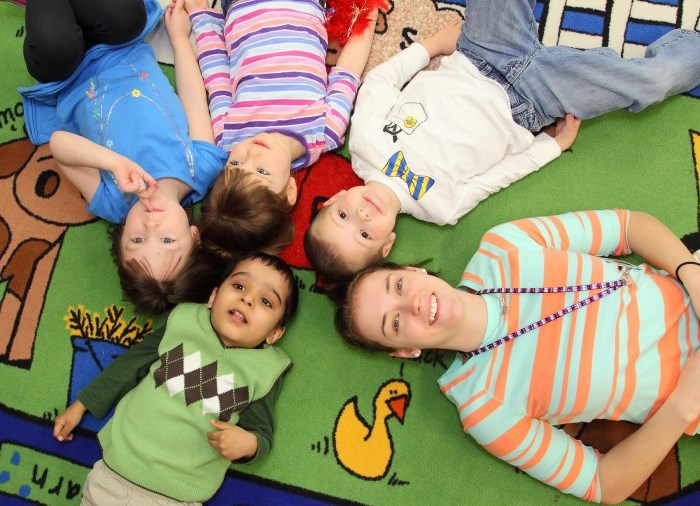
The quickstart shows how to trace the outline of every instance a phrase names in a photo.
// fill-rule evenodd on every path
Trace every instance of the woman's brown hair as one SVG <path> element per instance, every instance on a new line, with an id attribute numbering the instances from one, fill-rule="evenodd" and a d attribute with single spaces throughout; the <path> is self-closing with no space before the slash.
<path id="1" fill-rule="evenodd" d="M 348 345 L 368 351 L 378 351 L 391 352 L 396 350 L 369 340 L 360 334 L 354 322 L 353 311 L 355 290 L 360 282 L 367 276 L 372 273 L 380 271 L 403 269 L 406 267 L 404 266 L 391 262 L 386 262 L 381 264 L 368 267 L 357 273 L 347 282 L 335 287 L 332 298 L 336 304 L 336 310 L 334 319 L 336 328 L 343 339 Z"/>

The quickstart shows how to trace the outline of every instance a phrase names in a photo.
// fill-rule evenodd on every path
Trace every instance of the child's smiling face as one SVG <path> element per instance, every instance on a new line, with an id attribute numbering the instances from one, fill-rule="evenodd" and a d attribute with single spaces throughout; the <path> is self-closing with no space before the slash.
<path id="1" fill-rule="evenodd" d="M 285 310 L 289 288 L 286 278 L 273 267 L 265 264 L 260 259 L 249 259 L 238 263 L 224 282 L 213 290 L 207 305 L 210 310 L 212 327 L 225 345 L 248 348 L 255 348 L 264 341 L 271 345 L 281 337 L 285 329 L 279 325 Z"/>
<path id="2" fill-rule="evenodd" d="M 396 212 L 390 209 L 390 204 L 383 195 L 369 186 L 356 186 L 338 193 L 326 202 L 323 209 L 317 216 L 313 223 L 313 233 L 324 241 L 330 243 L 348 267 L 356 271 L 388 255 L 394 242 L 396 235 L 393 231 L 396 219 Z"/>

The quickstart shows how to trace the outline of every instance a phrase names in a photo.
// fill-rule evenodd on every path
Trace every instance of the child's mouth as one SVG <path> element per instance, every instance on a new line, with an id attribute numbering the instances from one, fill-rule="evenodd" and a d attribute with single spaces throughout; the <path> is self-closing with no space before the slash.
<path id="1" fill-rule="evenodd" d="M 381 210 L 375 202 L 369 198 L 365 197 L 364 199 L 380 214 L 381 214 Z"/>
<path id="2" fill-rule="evenodd" d="M 237 310 L 230 310 L 229 313 L 233 318 L 234 319 L 239 321 L 242 323 L 247 323 L 247 319 L 243 313 Z"/>

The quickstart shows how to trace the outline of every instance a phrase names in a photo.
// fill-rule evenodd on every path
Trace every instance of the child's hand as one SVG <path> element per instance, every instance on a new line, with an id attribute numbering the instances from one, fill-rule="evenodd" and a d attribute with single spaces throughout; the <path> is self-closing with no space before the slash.
<path id="1" fill-rule="evenodd" d="M 87 410 L 81 401 L 77 400 L 72 404 L 68 408 L 58 415 L 54 422 L 53 435 L 58 441 L 71 441 L 73 437 L 72 431 L 79 423 Z"/>
<path id="2" fill-rule="evenodd" d="M 187 13 L 190 14 L 195 11 L 201 10 L 205 9 L 209 7 L 207 0 L 185 0 L 184 7 Z"/>
<path id="3" fill-rule="evenodd" d="M 211 425 L 217 429 L 207 433 L 209 443 L 215 449 L 226 459 L 233 461 L 245 458 L 252 458 L 257 452 L 257 437 L 252 433 L 235 425 L 212 419 L 210 421 Z"/>
<path id="4" fill-rule="evenodd" d="M 439 31 L 433 35 L 420 42 L 427 50 L 431 58 L 440 55 L 448 55 L 453 53 L 456 49 L 457 40 L 461 31 L 462 21 L 457 21 L 447 25 Z"/>
<path id="5" fill-rule="evenodd" d="M 577 135 L 581 123 L 580 119 L 575 117 L 571 114 L 567 114 L 565 118 L 560 118 L 556 121 L 551 135 L 559 145 L 562 152 L 569 148 L 573 143 Z"/>
<path id="6" fill-rule="evenodd" d="M 191 31 L 191 23 L 188 14 L 185 9 L 185 0 L 172 0 L 171 4 L 169 4 L 165 12 L 165 24 L 171 43 L 184 39 L 188 39 Z"/>
<path id="7" fill-rule="evenodd" d="M 133 194 L 137 196 L 143 201 L 148 200 L 155 192 L 157 188 L 157 181 L 139 165 L 124 156 L 112 171 L 118 186 L 123 192 Z M 145 205 L 150 211 L 149 205 Z"/>

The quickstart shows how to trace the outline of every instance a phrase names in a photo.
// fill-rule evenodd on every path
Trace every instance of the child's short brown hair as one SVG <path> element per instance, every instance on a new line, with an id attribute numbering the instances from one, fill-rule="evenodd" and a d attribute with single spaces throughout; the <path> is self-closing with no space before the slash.
<path id="1" fill-rule="evenodd" d="M 210 194 L 202 204 L 199 228 L 203 246 L 210 251 L 230 258 L 253 251 L 264 251 L 275 254 L 294 239 L 294 225 L 290 214 L 292 207 L 285 196 L 276 194 L 266 187 L 257 183 L 251 174 L 243 169 L 226 166 L 214 183 Z"/>
<path id="2" fill-rule="evenodd" d="M 329 294 L 336 285 L 341 284 L 348 281 L 357 273 L 359 269 L 351 267 L 344 259 L 340 251 L 330 242 L 323 239 L 320 235 L 315 232 L 314 221 L 312 221 L 307 230 L 304 237 L 304 247 L 306 255 L 308 259 L 318 276 L 322 278 L 322 283 L 323 287 Z M 375 257 L 370 259 L 370 263 L 366 267 L 377 265 L 383 261 L 382 251 L 378 251 Z M 325 210 L 320 210 L 317 216 L 321 214 Z"/>
<path id="3" fill-rule="evenodd" d="M 125 262 L 121 254 L 120 241 L 122 233 L 122 226 L 112 224 L 109 229 L 113 247 L 112 253 L 116 263 L 123 295 L 134 304 L 138 312 L 157 314 L 171 310 L 176 305 L 183 302 L 191 302 L 202 303 L 206 302 L 211 292 L 220 282 L 221 274 L 231 261 L 231 257 L 224 257 L 214 254 L 198 245 L 191 251 L 178 273 L 170 279 L 162 280 L 156 279 L 150 271 L 147 264 L 134 259 Z M 177 268 L 178 264 L 171 267 Z"/>

